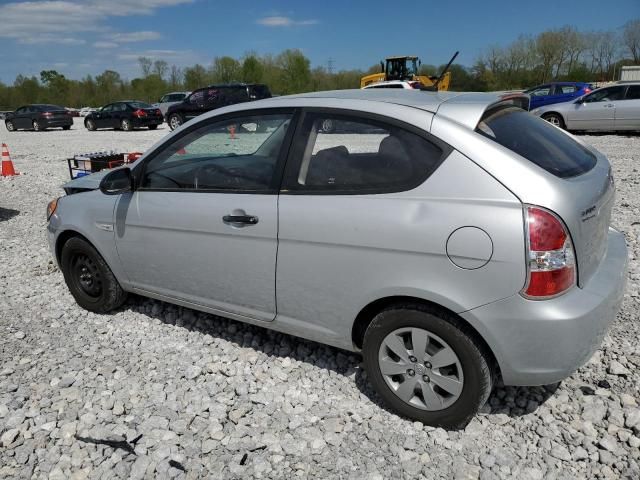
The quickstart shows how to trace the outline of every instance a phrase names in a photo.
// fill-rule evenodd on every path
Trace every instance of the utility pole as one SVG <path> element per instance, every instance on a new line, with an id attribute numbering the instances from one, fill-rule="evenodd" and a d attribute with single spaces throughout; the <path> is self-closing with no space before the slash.
<path id="1" fill-rule="evenodd" d="M 327 70 L 330 75 L 334 74 L 333 73 L 334 60 L 331 58 L 329 58 L 327 62 Z"/>

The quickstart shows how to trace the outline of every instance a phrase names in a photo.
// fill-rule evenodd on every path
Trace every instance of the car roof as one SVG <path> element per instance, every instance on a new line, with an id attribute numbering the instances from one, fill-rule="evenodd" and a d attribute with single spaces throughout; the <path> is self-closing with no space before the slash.
<path id="1" fill-rule="evenodd" d="M 284 96 L 238 104 L 209 112 L 206 116 L 213 116 L 219 113 L 259 108 L 310 107 L 323 107 L 366 111 L 372 103 L 397 105 L 418 109 L 447 117 L 470 128 L 474 129 L 485 111 L 492 105 L 514 98 L 529 98 L 521 93 L 489 92 L 453 92 L 445 91 L 433 92 L 414 89 L 352 89 L 344 90 L 324 91 Z"/>

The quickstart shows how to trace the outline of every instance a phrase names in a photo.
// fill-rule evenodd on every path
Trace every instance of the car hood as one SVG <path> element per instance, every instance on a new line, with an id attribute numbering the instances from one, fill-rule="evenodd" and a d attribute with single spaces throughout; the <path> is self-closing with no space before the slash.
<path id="1" fill-rule="evenodd" d="M 70 181 L 66 183 L 62 186 L 65 191 L 69 194 L 69 192 L 77 192 L 82 191 L 93 190 L 98 189 L 101 181 L 104 176 L 114 169 L 106 169 L 95 173 L 77 178 Z"/>
<path id="2" fill-rule="evenodd" d="M 574 97 L 571 101 L 552 104 L 534 108 L 530 112 L 536 115 L 540 115 L 550 111 L 561 112 L 568 112 L 574 109 L 575 107 L 574 103 L 576 99 Z"/>

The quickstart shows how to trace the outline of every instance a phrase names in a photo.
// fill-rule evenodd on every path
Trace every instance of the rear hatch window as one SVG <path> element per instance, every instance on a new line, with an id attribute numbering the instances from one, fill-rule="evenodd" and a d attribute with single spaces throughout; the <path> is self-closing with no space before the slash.
<path id="1" fill-rule="evenodd" d="M 597 159 L 591 152 L 560 130 L 547 122 L 520 109 L 512 107 L 500 107 L 486 111 L 475 131 L 509 149 L 547 171 L 560 178 L 567 178 L 576 176 L 586 173 L 596 165 Z"/>
<path id="2" fill-rule="evenodd" d="M 128 105 L 135 109 L 150 109 L 155 107 L 151 107 L 153 106 L 149 104 L 144 102 L 129 102 Z"/>
<path id="3" fill-rule="evenodd" d="M 269 89 L 266 85 L 250 85 L 249 88 L 249 95 L 252 100 L 258 99 L 271 98 L 271 93 Z"/>

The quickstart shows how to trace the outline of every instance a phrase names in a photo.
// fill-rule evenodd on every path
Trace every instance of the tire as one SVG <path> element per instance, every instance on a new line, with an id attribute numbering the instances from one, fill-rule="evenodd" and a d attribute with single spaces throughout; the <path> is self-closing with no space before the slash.
<path id="1" fill-rule="evenodd" d="M 63 126 L 62 129 L 67 131 L 71 129 L 71 126 Z"/>
<path id="2" fill-rule="evenodd" d="M 62 246 L 61 265 L 65 281 L 72 295 L 80 306 L 87 310 L 98 313 L 104 313 L 117 308 L 125 302 L 127 295 L 123 290 L 107 264 L 94 247 L 85 240 L 79 237 L 72 237 Z"/>
<path id="3" fill-rule="evenodd" d="M 179 113 L 173 113 L 168 117 L 167 122 L 169 126 L 172 131 L 176 129 L 181 126 L 184 121 L 182 117 Z"/>
<path id="4" fill-rule="evenodd" d="M 125 131 L 129 131 L 133 130 L 133 126 L 130 120 L 126 119 L 122 119 L 120 125 L 121 130 Z"/>
<path id="5" fill-rule="evenodd" d="M 553 113 L 549 113 L 544 115 L 543 114 L 542 118 L 553 125 L 558 127 L 562 129 L 566 129 L 565 124 L 563 119 L 559 114 Z"/>
<path id="6" fill-rule="evenodd" d="M 88 120 L 85 120 L 85 127 L 90 131 L 94 131 L 96 130 L 96 126 L 94 121 L 90 119 L 86 119 Z"/>
<path id="7" fill-rule="evenodd" d="M 40 124 L 37 120 L 33 120 L 32 124 L 34 132 L 35 131 L 40 131 L 44 130 L 40 125 Z"/>
<path id="8" fill-rule="evenodd" d="M 363 359 L 371 384 L 388 406 L 401 415 L 431 426 L 452 429 L 464 428 L 482 406 L 486 403 L 493 385 L 493 379 L 490 358 L 478 344 L 462 322 L 452 314 L 433 307 L 405 304 L 385 309 L 376 316 L 366 330 L 363 343 Z M 413 351 L 412 338 L 425 342 L 427 354 L 421 357 Z M 438 367 L 433 367 L 430 362 L 438 357 L 443 363 Z M 405 357 L 406 361 L 389 348 L 390 344 Z M 384 374 L 382 365 L 386 365 L 386 374 Z"/>
<path id="9" fill-rule="evenodd" d="M 8 132 L 13 132 L 16 130 L 14 125 L 12 121 L 8 120 L 9 121 L 5 121 L 5 125 Z"/>
<path id="10" fill-rule="evenodd" d="M 158 126 L 159 125 L 149 125 L 148 128 L 150 130 L 156 130 Z"/>

